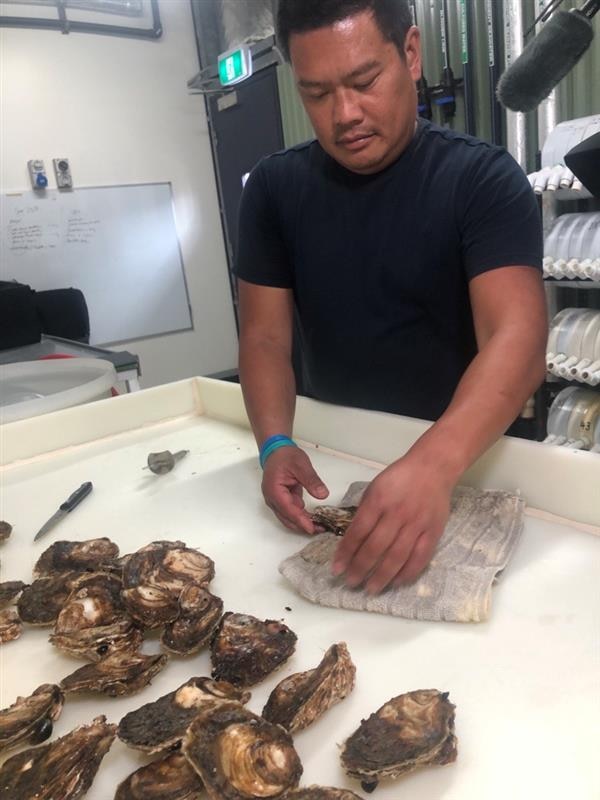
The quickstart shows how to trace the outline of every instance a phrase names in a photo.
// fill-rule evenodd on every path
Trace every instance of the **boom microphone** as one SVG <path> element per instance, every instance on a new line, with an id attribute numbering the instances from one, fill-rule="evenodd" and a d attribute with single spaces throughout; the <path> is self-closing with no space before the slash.
<path id="1" fill-rule="evenodd" d="M 590 45 L 594 35 L 591 19 L 600 9 L 600 0 L 588 0 L 580 10 L 557 11 L 536 37 L 530 41 L 519 56 L 500 78 L 497 88 L 498 99 L 507 108 L 514 111 L 525 112 L 532 111 L 550 94 L 553 89 L 572 69 Z"/>

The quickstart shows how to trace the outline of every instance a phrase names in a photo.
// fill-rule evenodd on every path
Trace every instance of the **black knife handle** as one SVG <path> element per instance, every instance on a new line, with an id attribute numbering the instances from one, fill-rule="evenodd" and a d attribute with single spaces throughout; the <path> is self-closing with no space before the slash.
<path id="1" fill-rule="evenodd" d="M 92 482 L 85 482 L 73 493 L 72 493 L 67 500 L 60 505 L 60 510 L 68 512 L 72 511 L 92 490 L 93 486 Z"/>

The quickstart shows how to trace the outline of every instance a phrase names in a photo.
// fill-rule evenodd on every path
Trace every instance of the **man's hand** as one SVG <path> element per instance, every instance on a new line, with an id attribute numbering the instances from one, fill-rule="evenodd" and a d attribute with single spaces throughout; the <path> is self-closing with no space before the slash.
<path id="1" fill-rule="evenodd" d="M 282 523 L 289 529 L 314 534 L 315 526 L 305 507 L 302 495 L 305 488 L 315 499 L 323 500 L 328 496 L 329 491 L 314 469 L 306 453 L 297 447 L 281 447 L 270 455 L 265 464 L 262 483 L 262 489 L 265 501 Z"/>
<path id="2" fill-rule="evenodd" d="M 410 454 L 390 465 L 374 479 L 366 491 L 354 519 L 337 548 L 332 567 L 335 576 L 344 573 L 347 585 L 357 587 L 367 580 L 365 588 L 370 594 L 377 594 L 391 584 L 396 585 L 413 581 L 429 563 L 449 517 L 452 483 L 435 471 L 425 467 Z"/>

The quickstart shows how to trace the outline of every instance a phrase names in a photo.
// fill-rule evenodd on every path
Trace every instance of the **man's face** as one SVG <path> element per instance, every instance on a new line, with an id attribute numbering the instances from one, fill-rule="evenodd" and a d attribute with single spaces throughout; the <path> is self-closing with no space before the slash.
<path id="1" fill-rule="evenodd" d="M 324 150 L 345 168 L 360 174 L 370 174 L 382 170 L 396 159 L 412 139 L 417 111 L 416 81 L 421 75 L 420 39 L 418 29 L 412 27 L 406 35 L 403 59 L 394 43 L 384 38 L 371 12 L 366 10 L 329 26 L 306 32 L 292 34 L 289 41 L 290 58 L 302 100 L 318 139 Z"/>

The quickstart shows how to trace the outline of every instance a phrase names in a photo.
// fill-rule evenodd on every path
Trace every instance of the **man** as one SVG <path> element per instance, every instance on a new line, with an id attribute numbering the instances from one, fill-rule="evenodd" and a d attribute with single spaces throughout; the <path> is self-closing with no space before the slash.
<path id="1" fill-rule="evenodd" d="M 337 550 L 332 569 L 352 587 L 364 583 L 369 593 L 415 579 L 430 560 L 449 515 L 451 491 L 465 470 L 503 434 L 543 378 L 547 320 L 540 268 L 542 249 L 538 209 L 524 174 L 504 150 L 417 119 L 416 81 L 421 75 L 420 37 L 403 0 L 281 0 L 278 17 L 278 40 L 290 59 L 299 91 L 318 140 L 266 158 L 252 172 L 242 196 L 237 270 L 240 306 L 240 375 L 247 410 L 262 455 L 264 499 L 285 526 L 311 534 L 316 531 L 302 500 L 303 488 L 320 501 L 329 493 L 307 457 L 291 440 L 295 401 L 295 382 L 291 359 L 293 322 L 296 314 L 310 394 L 320 400 L 437 420 L 412 448 L 373 479 L 353 521 Z"/>

